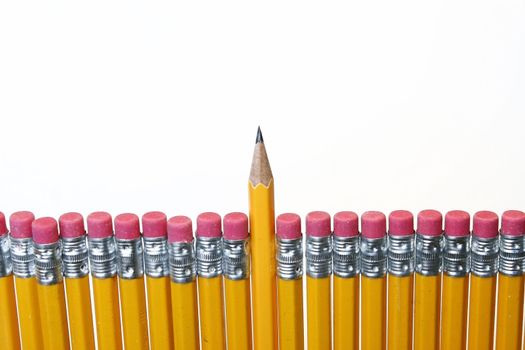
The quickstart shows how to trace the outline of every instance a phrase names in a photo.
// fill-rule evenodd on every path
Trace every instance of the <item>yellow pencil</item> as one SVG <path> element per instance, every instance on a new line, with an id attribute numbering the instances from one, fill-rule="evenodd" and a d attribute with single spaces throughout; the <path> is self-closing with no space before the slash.
<path id="1" fill-rule="evenodd" d="M 63 350 L 70 349 L 69 333 L 62 274 L 61 252 L 58 231 L 58 226 L 56 220 L 50 217 L 44 217 L 35 220 L 32 224 L 32 231 L 34 243 L 35 265 L 35 271 L 38 283 L 37 289 L 38 293 L 43 337 L 43 350 Z"/>
<path id="2" fill-rule="evenodd" d="M 467 328 L 467 317 L 469 282 L 469 266 L 468 261 L 470 250 L 470 215 L 466 212 L 457 210 L 447 212 L 445 219 L 445 241 L 444 248 L 442 312 L 441 329 L 441 350 L 466 350 Z"/>
<path id="3" fill-rule="evenodd" d="M 510 210 L 503 213 L 502 218 L 500 242 L 500 250 L 499 273 L 498 292 L 496 346 L 496 350 L 521 350 L 522 344 L 523 306 L 524 292 L 524 284 L 523 271 L 524 253 L 523 239 L 525 231 L 525 213 L 515 210 Z"/>
<path id="4" fill-rule="evenodd" d="M 441 283 L 442 257 L 442 215 L 438 211 L 432 210 L 423 210 L 418 215 L 416 242 L 416 266 L 414 316 L 414 350 L 424 349 L 433 350 L 439 350 L 440 323 Z"/>
<path id="5" fill-rule="evenodd" d="M 196 250 L 197 266 L 201 332 L 202 342 L 201 346 L 203 350 L 221 350 L 226 349 L 225 324 L 224 317 L 224 302 L 222 270 L 222 242 L 221 219 L 217 213 L 201 213 L 197 218 L 196 243 Z"/>
<path id="6" fill-rule="evenodd" d="M 253 344 L 255 350 L 277 350 L 278 346 L 277 327 L 275 243 L 274 182 L 264 143 L 260 129 L 258 129 L 249 180 L 250 222 L 252 262 L 252 297 L 253 319 Z"/>
<path id="7" fill-rule="evenodd" d="M 43 341 L 37 290 L 37 285 L 34 268 L 34 254 L 31 225 L 34 220 L 34 215 L 30 212 L 26 211 L 14 212 L 10 217 L 10 230 L 11 244 L 10 248 L 13 267 L 13 272 L 15 279 L 16 295 L 20 328 L 20 333 L 21 345 L 24 350 L 41 350 Z"/>
<path id="8" fill-rule="evenodd" d="M 499 248 L 498 243 L 498 217 L 495 213 L 487 211 L 480 211 L 475 214 L 473 220 L 472 242 L 471 253 L 471 273 L 469 318 L 468 337 L 468 348 L 471 350 L 486 350 L 493 349 L 494 341 L 494 328 L 496 296 L 496 290 Z"/>
<path id="9" fill-rule="evenodd" d="M 169 263 L 167 237 L 167 219 L 165 214 L 161 212 L 148 212 L 142 216 L 142 220 L 144 247 L 144 256 L 147 287 L 148 312 L 151 350 L 174 349 L 173 338 L 173 331 L 169 269 Z"/>
<path id="10" fill-rule="evenodd" d="M 361 282 L 362 286 L 361 295 L 362 307 L 361 318 L 361 348 L 364 350 L 381 350 L 386 349 L 387 280 L 386 276 L 387 270 L 387 248 L 386 225 L 386 218 L 383 213 L 375 211 L 364 212 L 361 218 L 362 237 L 361 242 Z"/>
<path id="11" fill-rule="evenodd" d="M 120 306 L 118 294 L 118 289 L 116 257 L 116 248 L 113 233 L 113 226 L 110 214 L 103 212 L 93 212 L 87 218 L 90 269 L 92 275 L 97 337 L 97 346 L 99 350 L 117 350 L 122 349 L 122 338 L 120 318 Z"/>
<path id="12" fill-rule="evenodd" d="M 360 254 L 358 230 L 358 217 L 354 212 L 345 211 L 334 214 L 333 247 L 333 259 L 334 285 L 333 289 L 334 337 L 334 350 L 350 350 L 359 348 L 359 292 Z"/>
<path id="13" fill-rule="evenodd" d="M 9 237 L 4 214 L 0 211 L 0 326 L 0 338 L 3 344 L 6 349 L 20 349 L 20 342 L 18 326 L 18 319 L 16 309 L 16 303 L 12 271 L 12 265 L 10 251 Z"/>
<path id="14" fill-rule="evenodd" d="M 389 221 L 388 282 L 388 349 L 393 350 L 412 349 L 413 294 L 414 278 L 414 239 L 413 216 L 409 211 L 401 210 L 390 212 Z"/>
<path id="15" fill-rule="evenodd" d="M 177 216 L 169 219 L 168 224 L 169 258 L 171 285 L 173 328 L 175 349 L 196 350 L 200 349 L 199 338 L 199 328 L 196 280 L 196 268 L 193 233 L 191 219 L 185 216 Z"/>
<path id="16" fill-rule="evenodd" d="M 303 293 L 303 281 L 302 277 L 303 273 L 303 249 L 302 244 L 301 219 L 297 214 L 289 213 L 278 215 L 276 222 L 277 246 L 277 253 L 276 257 L 277 263 L 278 287 L 279 323 L 279 350 L 300 350 L 304 349 Z"/>

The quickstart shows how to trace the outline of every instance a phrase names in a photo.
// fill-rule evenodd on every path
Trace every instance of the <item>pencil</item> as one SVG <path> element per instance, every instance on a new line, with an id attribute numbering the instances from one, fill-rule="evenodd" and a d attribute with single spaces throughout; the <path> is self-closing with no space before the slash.
<path id="1" fill-rule="evenodd" d="M 59 219 L 59 224 L 62 247 L 62 253 L 63 271 L 65 279 L 67 304 L 70 327 L 71 345 L 72 349 L 85 350 L 95 349 L 90 292 L 88 253 L 84 222 L 82 214 L 72 212 L 61 215 Z"/>
<path id="2" fill-rule="evenodd" d="M 259 127 L 257 134 L 249 180 L 249 193 L 250 211 L 249 215 L 250 221 L 252 257 L 252 297 L 253 319 L 253 344 L 255 350 L 277 350 L 278 339 L 277 334 L 276 282 L 275 243 L 274 182 L 262 135 Z"/>
<path id="3" fill-rule="evenodd" d="M 303 254 L 301 226 L 301 218 L 296 214 L 290 213 L 286 213 L 278 216 L 276 221 L 277 249 L 276 261 L 277 259 L 278 293 L 279 317 L 279 350 L 300 350 L 304 349 L 303 293 Z"/>
<path id="4" fill-rule="evenodd" d="M 9 237 L 4 214 L 0 211 L 0 325 L 0 338 L 7 349 L 20 349 L 20 343 L 18 325 L 18 319 L 16 309 L 16 303 L 13 278 L 12 273 L 12 266 L 11 257 L 9 249 Z"/>
<path id="5" fill-rule="evenodd" d="M 70 349 L 70 343 L 63 282 L 60 243 L 59 244 L 58 226 L 56 220 L 50 217 L 45 217 L 34 220 L 32 224 L 32 231 L 34 244 L 35 264 L 35 272 L 38 283 L 37 287 L 43 336 L 43 350 L 63 350 Z"/>

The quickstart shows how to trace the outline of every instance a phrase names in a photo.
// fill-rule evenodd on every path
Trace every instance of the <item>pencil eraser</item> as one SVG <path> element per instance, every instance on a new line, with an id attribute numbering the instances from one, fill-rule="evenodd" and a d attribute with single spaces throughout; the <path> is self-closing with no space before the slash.
<path id="1" fill-rule="evenodd" d="M 59 222 L 60 236 L 64 238 L 76 238 L 85 235 L 85 231 L 84 222 L 83 216 L 79 213 L 75 212 L 71 212 L 63 214 L 59 218 Z"/>
<path id="2" fill-rule="evenodd" d="M 497 237 L 498 233 L 498 229 L 499 221 L 497 214 L 493 212 L 489 211 L 479 211 L 474 214 L 473 221 L 473 230 L 472 234 L 480 238 L 486 238 L 488 239 Z"/>
<path id="3" fill-rule="evenodd" d="M 19 211 L 11 214 L 9 221 L 10 225 L 10 231 L 11 237 L 19 239 L 24 238 L 32 238 L 32 230 L 31 225 L 35 218 L 33 213 L 29 211 Z"/>
<path id="4" fill-rule="evenodd" d="M 443 218 L 442 220 L 442 215 L 439 211 L 435 210 L 424 210 L 419 213 L 417 219 L 417 233 L 426 236 L 437 236 L 441 235 L 443 231 L 442 224 Z"/>
<path id="5" fill-rule="evenodd" d="M 329 214 L 325 212 L 321 211 L 314 211 L 307 214 L 306 219 L 306 233 L 308 236 L 319 237 L 326 237 L 330 236 L 331 232 L 331 219 Z"/>
<path id="6" fill-rule="evenodd" d="M 197 237 L 218 238 L 222 236 L 221 227 L 221 218 L 219 214 L 211 212 L 206 212 L 200 214 L 197 218 L 197 226 L 196 233 Z"/>
<path id="7" fill-rule="evenodd" d="M 501 223 L 501 234 L 511 236 L 520 236 L 525 234 L 525 213 L 521 211 L 517 210 L 508 210 L 503 213 Z"/>
<path id="8" fill-rule="evenodd" d="M 142 224 L 143 236 L 146 238 L 161 238 L 167 236 L 167 218 L 165 214 L 159 211 L 154 211 L 146 213 L 142 216 Z"/>
<path id="9" fill-rule="evenodd" d="M 404 210 L 397 210 L 390 213 L 388 218 L 389 234 L 393 236 L 408 236 L 414 234 L 414 219 L 413 215 L 410 211 Z"/>
<path id="10" fill-rule="evenodd" d="M 174 243 L 189 242 L 193 241 L 193 235 L 192 222 L 190 218 L 186 216 L 176 216 L 169 219 L 167 224 L 168 238 L 169 243 Z"/>
<path id="11" fill-rule="evenodd" d="M 106 212 L 98 211 L 100 212 L 95 212 L 88 215 L 87 220 L 88 237 L 96 239 L 99 238 L 105 238 L 109 237 L 113 235 L 113 231 L 112 218 L 110 214 Z"/>
<path id="12" fill-rule="evenodd" d="M 134 214 L 130 213 L 124 213 L 116 216 L 114 221 L 115 231 L 115 238 L 123 240 L 129 240 L 136 239 L 140 237 L 140 225 L 138 216 Z"/>
<path id="13" fill-rule="evenodd" d="M 301 220 L 300 216 L 294 213 L 283 213 L 277 217 L 276 224 L 276 234 L 279 239 L 298 239 L 302 237 L 301 226 Z"/>
<path id="14" fill-rule="evenodd" d="M 364 238 L 371 239 L 382 238 L 386 236 L 386 219 L 385 215 L 381 212 L 377 211 L 368 211 L 363 213 L 361 217 L 361 233 Z"/>
<path id="15" fill-rule="evenodd" d="M 3 235 L 8 232 L 7 226 L 6 223 L 5 216 L 3 212 L 0 212 L 0 235 Z"/>
<path id="16" fill-rule="evenodd" d="M 248 230 L 248 217 L 244 213 L 238 212 L 233 212 L 224 216 L 223 220 L 224 238 L 227 240 L 242 240 L 247 239 L 249 235 Z"/>
<path id="17" fill-rule="evenodd" d="M 351 211 L 342 211 L 335 214 L 333 218 L 333 232 L 334 236 L 341 237 L 353 237 L 358 235 L 358 215 Z"/>
<path id="18" fill-rule="evenodd" d="M 445 218 L 445 228 L 444 232 L 446 236 L 459 237 L 464 237 L 470 235 L 470 214 L 465 211 L 459 210 L 453 210 L 446 213 Z"/>
<path id="19" fill-rule="evenodd" d="M 55 219 L 50 217 L 43 217 L 37 219 L 32 222 L 32 231 L 33 241 L 37 244 L 49 244 L 58 242 L 59 237 L 58 232 L 58 227 L 57 223 Z"/>

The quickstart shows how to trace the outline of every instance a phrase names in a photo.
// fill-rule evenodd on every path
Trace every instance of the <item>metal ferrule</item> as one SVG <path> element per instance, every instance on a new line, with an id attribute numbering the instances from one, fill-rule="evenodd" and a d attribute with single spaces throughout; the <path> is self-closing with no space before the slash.
<path id="1" fill-rule="evenodd" d="M 223 273 L 224 277 L 233 280 L 241 280 L 249 277 L 249 239 L 244 240 L 223 240 Z"/>
<path id="2" fill-rule="evenodd" d="M 193 242 L 185 242 L 169 243 L 169 263 L 170 275 L 172 282 L 179 283 L 188 283 L 195 280 L 196 272 L 196 263 L 194 246 Z"/>
<path id="3" fill-rule="evenodd" d="M 60 241 L 55 243 L 47 244 L 34 244 L 35 268 L 35 273 L 38 283 L 42 285 L 54 285 L 60 283 L 62 280 L 62 273 L 61 250 Z"/>
<path id="4" fill-rule="evenodd" d="M 415 245 L 414 243 L 415 239 L 413 234 L 400 236 L 389 235 L 388 254 L 388 272 L 395 276 L 403 277 L 412 275 L 414 271 L 414 257 Z"/>
<path id="5" fill-rule="evenodd" d="M 488 277 L 495 276 L 498 270 L 499 256 L 499 249 L 498 238 L 485 239 L 474 236 L 472 236 L 471 255 L 471 273 L 480 277 Z"/>
<path id="6" fill-rule="evenodd" d="M 442 270 L 443 239 L 443 235 L 435 236 L 428 236 L 420 234 L 416 234 L 416 262 L 415 271 L 420 274 L 426 276 L 434 276 L 440 274 Z"/>
<path id="7" fill-rule="evenodd" d="M 222 274 L 222 238 L 215 238 L 201 237 L 196 240 L 197 275 L 200 277 L 209 278 L 217 277 Z"/>
<path id="8" fill-rule="evenodd" d="M 370 278 L 380 278 L 385 276 L 387 271 L 387 258 L 388 240 L 386 236 L 385 237 L 372 239 L 361 237 L 361 274 Z"/>
<path id="9" fill-rule="evenodd" d="M 348 278 L 356 276 L 360 271 L 360 247 L 359 236 L 349 237 L 340 237 L 333 235 L 333 271 L 334 275 L 343 278 Z"/>
<path id="10" fill-rule="evenodd" d="M 469 257 L 470 253 L 470 236 L 459 237 L 449 236 L 445 235 L 444 239 L 443 262 L 443 270 L 446 275 L 454 277 L 465 277 L 470 271 L 470 261 Z"/>
<path id="11" fill-rule="evenodd" d="M 81 278 L 86 276 L 89 272 L 88 251 L 86 238 L 84 235 L 76 238 L 63 238 L 61 243 L 62 245 L 62 253 L 63 273 L 65 278 Z"/>
<path id="12" fill-rule="evenodd" d="M 510 276 L 519 276 L 523 274 L 523 267 L 525 256 L 525 249 L 524 241 L 522 236 L 517 236 L 501 235 L 500 238 L 499 266 L 499 270 L 502 274 Z"/>
<path id="13" fill-rule="evenodd" d="M 151 238 L 143 237 L 144 249 L 144 259 L 145 273 L 148 277 L 157 278 L 169 276 L 169 262 L 168 245 L 166 237 Z"/>
<path id="14" fill-rule="evenodd" d="M 307 236 L 306 243 L 306 268 L 308 276 L 314 278 L 324 278 L 330 276 L 332 272 L 332 241 L 331 236 L 323 237 Z"/>
<path id="15" fill-rule="evenodd" d="M 11 275 L 12 271 L 12 265 L 11 261 L 10 250 L 9 237 L 7 233 L 0 236 L 0 278 L 5 277 Z"/>
<path id="16" fill-rule="evenodd" d="M 279 278 L 287 280 L 291 280 L 300 279 L 303 274 L 303 241 L 301 237 L 297 239 L 276 239 L 276 250 L 277 272 Z"/>
<path id="17" fill-rule="evenodd" d="M 117 269 L 119 277 L 123 279 L 134 279 L 143 277 L 144 271 L 143 249 L 141 237 L 136 239 L 129 239 L 124 240 L 116 239 L 117 255 Z"/>
<path id="18" fill-rule="evenodd" d="M 92 276 L 96 278 L 109 278 L 115 276 L 117 272 L 116 251 L 115 240 L 113 236 L 93 239 L 88 238 L 90 267 Z"/>
<path id="19" fill-rule="evenodd" d="M 12 266 L 14 275 L 19 278 L 30 278 L 35 276 L 34 253 L 33 242 L 31 238 L 11 238 L 10 243 L 10 249 Z"/>

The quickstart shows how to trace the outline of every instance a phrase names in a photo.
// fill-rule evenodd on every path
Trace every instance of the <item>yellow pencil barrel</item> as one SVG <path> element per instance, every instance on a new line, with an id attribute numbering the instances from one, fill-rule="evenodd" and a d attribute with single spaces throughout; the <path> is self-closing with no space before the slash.
<path id="1" fill-rule="evenodd" d="M 95 348 L 91 304 L 89 280 L 88 276 L 77 278 L 65 278 L 66 291 L 70 329 L 71 339 L 71 347 L 76 350 L 89 350 Z"/>
<path id="2" fill-rule="evenodd" d="M 224 315 L 222 276 L 210 278 L 199 277 L 198 278 L 200 317 L 202 344 L 202 349 L 205 350 L 207 349 L 212 350 L 226 349 Z"/>
<path id="3" fill-rule="evenodd" d="M 431 349 L 439 350 L 440 308 L 441 276 L 426 276 L 416 273 L 415 284 L 414 326 L 414 346 L 416 350 Z"/>
<path id="4" fill-rule="evenodd" d="M 156 278 L 148 276 L 146 277 L 148 294 L 148 314 L 151 343 L 151 350 L 170 349 L 174 349 L 173 340 L 172 306 L 171 305 L 171 287 L 169 277 L 158 277 Z"/>
<path id="5" fill-rule="evenodd" d="M 13 276 L 10 274 L 0 278 L 0 326 L 0 339 L 7 350 L 15 350 L 20 349 L 20 339 L 18 325 L 18 318 L 16 310 L 16 303 L 14 287 Z"/>
<path id="6" fill-rule="evenodd" d="M 122 311 L 122 321 L 125 349 L 132 350 L 148 349 L 149 345 L 147 322 L 147 314 L 146 309 L 144 281 L 143 277 L 133 278 L 128 279 L 120 277 L 119 280 L 120 298 Z"/>
<path id="7" fill-rule="evenodd" d="M 63 283 L 61 282 L 51 285 L 46 285 L 38 284 L 38 297 L 40 305 L 40 310 L 43 334 L 43 348 L 46 350 L 55 350 L 68 349 L 70 348 L 68 328 L 68 322 L 66 312 L 65 300 Z"/>
<path id="8" fill-rule="evenodd" d="M 120 305 L 118 291 L 118 285 L 117 276 L 105 278 L 98 278 L 94 276 L 92 280 L 96 320 L 97 344 L 99 350 L 105 350 L 122 349 L 122 338 L 120 318 Z"/>
<path id="9" fill-rule="evenodd" d="M 331 349 L 331 316 L 330 291 L 331 277 L 317 278 L 307 276 L 307 300 L 308 324 L 307 329 L 308 349 L 314 350 Z"/>
<path id="10" fill-rule="evenodd" d="M 412 349 L 412 319 L 413 291 L 414 279 L 413 275 L 405 276 L 397 276 L 389 274 L 388 277 L 388 349 L 395 350 L 408 349 Z"/>
<path id="11" fill-rule="evenodd" d="M 200 349 L 199 336 L 199 324 L 197 298 L 197 288 L 195 280 L 185 283 L 179 283 L 172 280 L 171 285 L 171 290 L 172 312 L 174 340 L 175 349 L 196 350 Z"/>
<path id="12" fill-rule="evenodd" d="M 448 275 L 444 272 L 443 281 L 442 310 L 441 333 L 441 350 L 466 350 L 467 329 L 469 278 L 468 276 L 458 277 Z"/>

